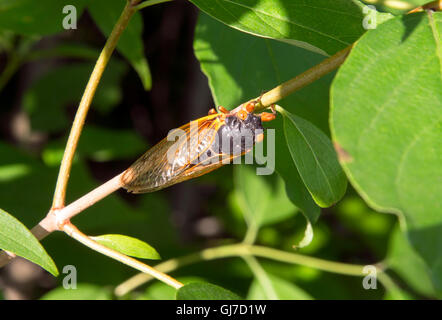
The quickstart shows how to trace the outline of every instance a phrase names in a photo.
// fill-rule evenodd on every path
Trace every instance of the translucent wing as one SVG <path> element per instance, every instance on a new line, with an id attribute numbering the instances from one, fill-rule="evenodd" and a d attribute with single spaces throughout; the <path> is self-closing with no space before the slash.
<path id="1" fill-rule="evenodd" d="M 123 187 L 130 192 L 137 193 L 142 193 L 156 191 L 185 180 L 202 175 L 223 165 L 223 159 L 231 158 L 231 155 L 222 155 L 210 149 L 216 136 L 218 129 L 223 124 L 219 114 L 207 116 L 189 123 L 173 131 L 164 139 L 150 149 L 125 171 L 122 177 Z M 170 142 L 171 138 L 175 138 Z"/>

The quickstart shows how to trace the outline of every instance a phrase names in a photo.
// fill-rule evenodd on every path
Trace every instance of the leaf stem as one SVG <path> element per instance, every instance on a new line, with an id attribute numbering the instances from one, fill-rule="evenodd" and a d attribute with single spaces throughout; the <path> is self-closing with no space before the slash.
<path id="1" fill-rule="evenodd" d="M 166 274 L 155 269 L 150 266 L 143 263 L 131 257 L 125 255 L 119 252 L 109 248 L 93 240 L 89 237 L 83 233 L 71 223 L 67 223 L 62 228 L 64 232 L 74 239 L 93 250 L 134 268 L 169 285 L 177 289 L 181 288 L 183 284 L 171 277 Z"/>
<path id="2" fill-rule="evenodd" d="M 178 258 L 168 260 L 155 266 L 157 270 L 167 273 L 174 271 L 180 267 L 200 262 L 223 258 L 239 256 L 240 257 L 251 256 L 264 258 L 291 264 L 297 264 L 328 272 L 353 276 L 364 276 L 363 270 L 364 265 L 349 264 L 331 261 L 299 254 L 266 247 L 262 246 L 240 243 L 238 244 L 228 245 L 205 249 L 199 252 Z M 122 296 L 133 290 L 139 286 L 151 280 L 151 276 L 144 274 L 137 274 L 116 287 L 115 292 L 116 296 Z M 381 268 L 378 267 L 378 274 L 385 274 Z"/>
<path id="3" fill-rule="evenodd" d="M 105 68 L 114 50 L 121 35 L 127 26 L 133 14 L 136 12 L 133 1 L 128 1 L 110 35 L 98 59 L 92 72 L 79 105 L 68 139 L 60 168 L 56 186 L 54 194 L 52 208 L 57 209 L 63 208 L 65 204 L 66 189 L 75 152 L 88 111 Z"/>

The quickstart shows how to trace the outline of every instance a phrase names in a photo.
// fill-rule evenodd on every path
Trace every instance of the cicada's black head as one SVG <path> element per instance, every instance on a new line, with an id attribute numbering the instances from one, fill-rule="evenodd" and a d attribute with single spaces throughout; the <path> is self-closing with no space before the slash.
<path id="1" fill-rule="evenodd" d="M 230 115 L 225 118 L 225 124 L 220 127 L 217 136 L 214 147 L 221 153 L 237 156 L 246 153 L 252 149 L 254 145 L 258 140 L 257 137 L 263 134 L 263 129 L 262 122 L 260 117 L 250 113 L 244 120 L 236 115 Z"/>

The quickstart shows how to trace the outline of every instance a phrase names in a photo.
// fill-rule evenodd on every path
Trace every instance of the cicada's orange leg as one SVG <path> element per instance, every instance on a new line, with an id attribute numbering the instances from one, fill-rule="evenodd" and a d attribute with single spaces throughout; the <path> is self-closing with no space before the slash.
<path id="1" fill-rule="evenodd" d="M 212 115 L 217 113 L 217 111 L 213 108 L 211 108 L 208 113 L 208 115 Z"/>
<path id="2" fill-rule="evenodd" d="M 268 122 L 274 120 L 276 118 L 276 114 L 263 112 L 263 113 L 260 114 L 261 120 L 263 122 Z"/>
<path id="3" fill-rule="evenodd" d="M 218 108 L 220 112 L 224 113 L 225 114 L 231 113 L 227 110 L 227 109 L 222 106 L 218 106 L 220 107 Z"/>
<path id="4" fill-rule="evenodd" d="M 252 113 L 255 109 L 256 101 L 251 101 L 247 103 L 244 108 L 248 113 Z"/>

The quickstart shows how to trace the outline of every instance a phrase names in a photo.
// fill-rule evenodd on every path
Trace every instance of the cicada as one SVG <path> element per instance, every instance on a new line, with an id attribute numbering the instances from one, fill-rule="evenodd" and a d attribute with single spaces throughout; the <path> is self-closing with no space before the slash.
<path id="1" fill-rule="evenodd" d="M 253 114 L 257 101 L 251 101 L 229 112 L 226 108 L 220 107 L 218 112 L 211 108 L 207 116 L 195 120 L 169 133 L 168 137 L 163 139 L 144 154 L 124 172 L 121 178 L 123 186 L 128 191 L 134 193 L 143 193 L 156 191 L 186 180 L 200 176 L 214 170 L 251 151 L 255 143 L 263 140 L 264 136 L 262 122 L 274 120 L 276 112 L 270 113 Z M 171 140 L 171 136 L 176 138 Z"/>

